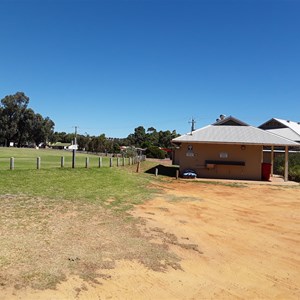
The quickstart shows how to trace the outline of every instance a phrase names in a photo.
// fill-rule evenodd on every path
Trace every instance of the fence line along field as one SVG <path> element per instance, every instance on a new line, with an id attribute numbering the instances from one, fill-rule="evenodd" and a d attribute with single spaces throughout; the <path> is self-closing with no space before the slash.
<path id="1" fill-rule="evenodd" d="M 65 167 L 68 168 L 72 167 L 72 152 L 64 150 L 41 149 L 23 148 L 0 148 L 0 170 L 17 169 L 37 169 L 38 160 L 39 158 L 39 164 L 41 169 Z M 92 155 L 88 155 L 84 153 L 76 152 L 76 167 L 82 168 L 83 167 L 98 167 L 121 166 L 138 162 L 136 158 L 114 157 Z"/>

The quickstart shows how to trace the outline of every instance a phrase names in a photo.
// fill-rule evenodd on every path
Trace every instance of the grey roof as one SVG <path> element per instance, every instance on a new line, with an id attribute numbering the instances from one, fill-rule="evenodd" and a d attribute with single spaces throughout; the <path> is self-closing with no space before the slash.
<path id="1" fill-rule="evenodd" d="M 229 116 L 223 119 L 218 120 L 214 123 L 211 125 L 235 125 L 244 126 L 248 126 L 250 125 L 232 116 Z"/>
<path id="2" fill-rule="evenodd" d="M 296 141 L 300 141 L 300 134 L 298 134 L 290 128 L 280 128 L 276 129 L 266 129 L 267 132 L 273 133 L 291 140 Z"/>
<path id="3" fill-rule="evenodd" d="M 261 129 L 251 126 L 222 126 L 210 125 L 197 130 L 196 130 L 191 133 L 185 134 L 172 140 L 173 143 L 177 143 L 186 142 L 192 143 L 233 144 L 249 144 L 253 145 L 278 146 L 299 146 L 299 144 L 293 141 Z"/>
<path id="4" fill-rule="evenodd" d="M 286 128 L 279 128 L 269 129 L 265 129 L 268 131 L 279 135 L 286 138 L 296 141 L 300 141 L 300 125 L 299 123 L 287 120 L 285 120 L 277 118 L 273 118 L 273 120 L 275 120 L 283 125 Z M 260 127 L 267 123 L 268 121 L 263 124 Z"/>
<path id="5" fill-rule="evenodd" d="M 273 118 L 277 121 L 281 123 L 287 127 L 288 127 L 294 131 L 299 135 L 300 135 L 300 124 L 296 122 L 286 120 L 275 118 Z"/>

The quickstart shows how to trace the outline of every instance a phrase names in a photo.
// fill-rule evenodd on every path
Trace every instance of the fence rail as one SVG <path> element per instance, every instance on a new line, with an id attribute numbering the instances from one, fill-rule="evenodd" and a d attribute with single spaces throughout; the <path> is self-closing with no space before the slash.
<path id="1" fill-rule="evenodd" d="M 0 170 L 32 169 L 39 169 L 62 168 L 72 168 L 72 156 L 59 156 L 55 157 L 53 156 L 51 157 L 0 157 Z M 80 156 L 76 157 L 76 161 L 75 168 L 92 168 L 115 167 L 119 167 L 137 164 L 145 160 L 147 158 L 143 155 L 139 156 L 126 158 L 124 157 L 114 157 L 92 156 Z"/>

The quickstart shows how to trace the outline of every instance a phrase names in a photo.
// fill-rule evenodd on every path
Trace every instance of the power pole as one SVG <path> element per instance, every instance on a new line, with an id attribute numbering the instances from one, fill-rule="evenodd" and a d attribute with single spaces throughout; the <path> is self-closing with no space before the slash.
<path id="1" fill-rule="evenodd" d="M 196 122 L 194 118 L 192 116 L 192 120 L 188 123 L 192 124 L 191 127 L 191 132 L 195 131 L 195 124 Z"/>
<path id="2" fill-rule="evenodd" d="M 75 135 L 74 144 L 77 145 L 77 130 L 78 126 L 75 126 Z"/>

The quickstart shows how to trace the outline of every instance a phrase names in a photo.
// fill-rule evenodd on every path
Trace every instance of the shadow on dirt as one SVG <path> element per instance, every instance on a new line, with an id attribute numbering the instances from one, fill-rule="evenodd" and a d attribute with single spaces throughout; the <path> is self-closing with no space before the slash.
<path id="1" fill-rule="evenodd" d="M 159 164 L 159 165 L 156 166 L 149 169 L 144 172 L 150 174 L 155 174 L 157 168 L 158 175 L 161 175 L 171 177 L 176 177 L 176 171 L 180 169 L 179 168 L 178 166 L 167 166 Z"/>

